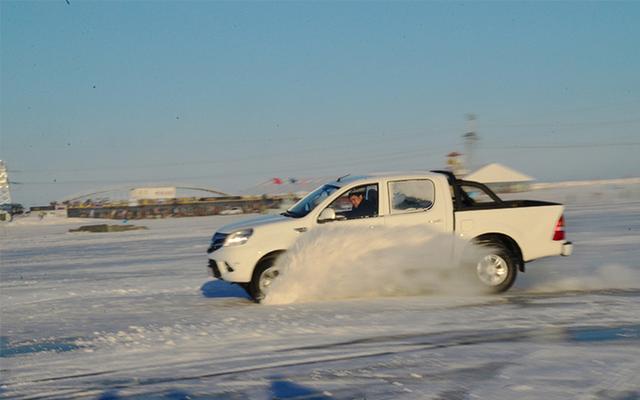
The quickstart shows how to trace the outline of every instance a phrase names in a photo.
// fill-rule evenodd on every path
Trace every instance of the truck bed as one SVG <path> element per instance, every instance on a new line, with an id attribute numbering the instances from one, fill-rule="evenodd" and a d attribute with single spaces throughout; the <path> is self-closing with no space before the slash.
<path id="1" fill-rule="evenodd" d="M 471 201 L 463 201 L 459 208 L 456 208 L 455 211 L 485 210 L 490 209 L 520 208 L 531 207 L 552 206 L 561 205 L 558 203 L 534 200 L 502 200 L 499 202 L 491 202 L 479 203 Z"/>

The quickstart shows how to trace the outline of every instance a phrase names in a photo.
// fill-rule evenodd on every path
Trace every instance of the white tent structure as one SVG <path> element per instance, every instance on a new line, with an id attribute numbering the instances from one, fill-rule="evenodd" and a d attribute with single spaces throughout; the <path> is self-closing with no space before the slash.
<path id="1" fill-rule="evenodd" d="M 492 163 L 487 165 L 486 165 L 475 171 L 470 173 L 463 178 L 466 180 L 477 181 L 485 184 L 497 192 L 511 192 L 527 190 L 530 182 L 534 180 L 534 178 L 498 163 Z"/>

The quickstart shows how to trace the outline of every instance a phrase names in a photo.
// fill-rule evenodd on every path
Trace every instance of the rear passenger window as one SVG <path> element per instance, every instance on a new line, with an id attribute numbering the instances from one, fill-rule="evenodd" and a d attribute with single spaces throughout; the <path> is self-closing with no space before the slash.
<path id="1" fill-rule="evenodd" d="M 408 180 L 389 182 L 390 210 L 391 214 L 399 214 L 426 210 L 432 207 L 434 199 L 434 188 L 433 181 L 422 179 L 420 180 Z"/>

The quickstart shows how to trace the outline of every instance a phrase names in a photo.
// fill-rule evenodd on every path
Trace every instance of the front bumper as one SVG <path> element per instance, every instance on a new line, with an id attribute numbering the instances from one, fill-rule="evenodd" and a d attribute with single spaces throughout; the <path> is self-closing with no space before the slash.
<path id="1" fill-rule="evenodd" d="M 222 247 L 210 253 L 207 266 L 212 276 L 229 282 L 245 283 L 251 280 L 254 267 L 260 258 L 260 253 L 256 254 L 241 246 L 235 247 Z"/>
<path id="2" fill-rule="evenodd" d="M 230 282 L 239 283 L 245 283 L 251 281 L 251 272 L 244 268 L 239 268 L 237 264 L 233 267 L 229 262 L 212 259 L 209 259 L 207 266 L 211 275 L 216 278 Z"/>
<path id="3" fill-rule="evenodd" d="M 572 255 L 573 251 L 573 246 L 572 242 L 565 242 L 562 246 L 561 255 L 564 256 L 568 256 Z"/>

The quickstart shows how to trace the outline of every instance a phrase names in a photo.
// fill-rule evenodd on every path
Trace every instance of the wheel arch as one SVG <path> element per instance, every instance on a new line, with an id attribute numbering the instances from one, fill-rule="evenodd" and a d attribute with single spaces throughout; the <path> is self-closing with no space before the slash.
<path id="1" fill-rule="evenodd" d="M 259 259 L 256 263 L 254 267 L 254 271 L 260 265 L 267 260 L 278 257 L 279 256 L 284 253 L 285 253 L 286 250 L 275 250 L 266 254 Z"/>
<path id="2" fill-rule="evenodd" d="M 490 233 L 485 233 L 476 237 L 471 241 L 474 243 L 480 243 L 497 242 L 503 245 L 515 256 L 515 260 L 517 264 L 517 267 L 520 272 L 525 272 L 525 265 L 523 256 L 522 251 L 520 247 L 516 241 L 511 237 L 503 233 L 492 232 Z"/>

